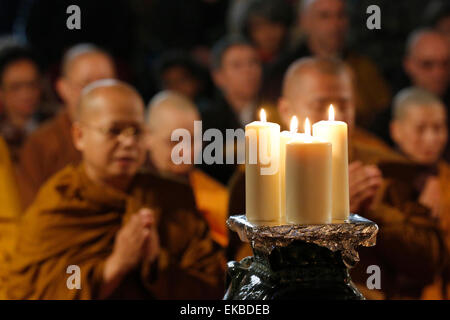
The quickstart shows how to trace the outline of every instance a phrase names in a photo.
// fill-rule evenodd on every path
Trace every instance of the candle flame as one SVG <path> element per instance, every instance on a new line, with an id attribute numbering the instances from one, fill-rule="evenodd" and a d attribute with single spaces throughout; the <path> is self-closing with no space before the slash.
<path id="1" fill-rule="evenodd" d="M 264 109 L 262 108 L 260 112 L 260 118 L 261 122 L 265 122 L 267 121 L 266 118 L 266 113 Z"/>
<path id="2" fill-rule="evenodd" d="M 311 127 L 310 122 L 308 118 L 308 116 L 305 121 L 304 127 L 305 131 L 305 133 L 307 136 L 311 136 Z"/>
<path id="3" fill-rule="evenodd" d="M 330 104 L 329 111 L 329 121 L 334 121 L 335 119 L 335 115 L 334 108 L 332 104 Z"/>
<path id="4" fill-rule="evenodd" d="M 294 116 L 291 118 L 290 127 L 290 132 L 292 133 L 296 133 L 298 129 L 298 120 L 296 116 Z"/>

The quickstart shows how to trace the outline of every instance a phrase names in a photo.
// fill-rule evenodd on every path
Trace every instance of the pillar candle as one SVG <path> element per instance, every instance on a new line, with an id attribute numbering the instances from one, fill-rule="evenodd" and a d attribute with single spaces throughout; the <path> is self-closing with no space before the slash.
<path id="1" fill-rule="evenodd" d="M 331 143 L 312 137 L 310 133 L 310 127 L 308 118 L 305 123 L 305 136 L 296 136 L 286 144 L 286 169 L 285 173 L 286 177 L 286 219 L 287 223 L 300 224 L 319 224 L 331 222 Z"/>
<path id="2" fill-rule="evenodd" d="M 280 137 L 280 168 L 281 190 L 281 218 L 284 223 L 286 219 L 286 199 L 285 178 L 285 174 L 286 152 L 286 147 L 287 143 L 295 137 L 300 138 L 304 135 L 297 132 L 298 128 L 298 120 L 296 116 L 292 116 L 290 124 L 290 130 L 288 131 L 286 130 L 281 132 Z"/>
<path id="3" fill-rule="evenodd" d="M 263 108 L 261 111 L 261 121 L 255 121 L 245 126 L 246 146 L 245 174 L 246 184 L 246 212 L 247 220 L 255 224 L 263 225 L 268 224 L 279 223 L 281 219 L 281 204 L 280 199 L 281 195 L 280 164 L 280 126 L 275 123 L 267 122 Z"/>
<path id="4" fill-rule="evenodd" d="M 339 221 L 348 219 L 349 213 L 349 194 L 348 171 L 348 131 L 347 124 L 344 122 L 334 120 L 334 110 L 332 105 L 330 105 L 329 112 L 329 121 L 321 121 L 313 125 L 313 136 L 329 141 L 332 145 L 332 219 Z"/>

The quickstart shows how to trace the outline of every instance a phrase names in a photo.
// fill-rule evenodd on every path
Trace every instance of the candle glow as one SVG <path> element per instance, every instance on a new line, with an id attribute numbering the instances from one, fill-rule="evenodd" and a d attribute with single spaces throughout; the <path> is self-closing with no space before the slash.
<path id="1" fill-rule="evenodd" d="M 298 128 L 298 120 L 296 116 L 294 116 L 291 118 L 290 127 L 290 131 L 293 135 L 294 134 L 297 132 Z"/>
<path id="2" fill-rule="evenodd" d="M 261 122 L 266 122 L 266 113 L 264 109 L 262 108 L 260 112 L 260 118 Z"/>
<path id="3" fill-rule="evenodd" d="M 310 122 L 308 118 L 308 116 L 305 121 L 304 127 L 305 133 L 307 136 L 311 136 L 311 127 Z"/>
<path id="4" fill-rule="evenodd" d="M 330 104 L 329 111 L 329 121 L 334 121 L 335 119 L 335 115 L 334 108 L 332 104 Z"/>

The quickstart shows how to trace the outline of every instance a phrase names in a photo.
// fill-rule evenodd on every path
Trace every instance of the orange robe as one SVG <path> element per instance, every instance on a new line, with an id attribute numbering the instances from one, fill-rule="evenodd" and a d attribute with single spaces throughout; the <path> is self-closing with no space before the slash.
<path id="1" fill-rule="evenodd" d="M 416 187 L 414 183 L 418 174 L 423 171 L 423 167 L 404 159 L 400 162 L 381 163 L 380 167 L 383 172 L 384 180 L 372 209 L 367 211 L 364 216 L 376 222 L 380 229 L 377 239 L 377 245 L 373 248 L 364 248 L 360 249 L 361 262 L 352 271 L 352 277 L 364 287 L 368 275 L 366 271 L 367 266 L 374 264 L 379 266 L 381 270 L 381 291 L 387 299 L 419 299 L 424 293 L 424 288 L 431 285 L 437 278 L 441 279 L 442 271 L 446 268 L 449 252 L 445 245 L 444 234 L 438 222 L 432 218 L 429 209 L 418 203 Z"/>
<path id="2" fill-rule="evenodd" d="M 78 164 L 81 160 L 81 154 L 75 147 L 73 143 L 71 130 L 72 126 L 72 122 L 67 111 L 63 110 L 58 114 L 46 122 L 28 137 L 20 153 L 20 163 L 18 173 L 18 182 L 23 209 L 31 203 L 42 184 L 54 174 L 69 164 Z"/>
<path id="3" fill-rule="evenodd" d="M 445 236 L 445 242 L 446 248 L 450 256 L 450 165 L 446 162 L 441 162 L 439 165 L 439 178 L 441 193 L 442 211 L 439 220 L 439 225 Z M 450 261 L 448 261 L 440 277 L 436 277 L 435 282 L 425 288 L 422 294 L 422 299 L 428 300 L 445 299 L 450 299 Z"/>
<path id="4" fill-rule="evenodd" d="M 223 247 L 228 246 L 228 232 L 226 224 L 228 200 L 228 191 L 223 185 L 205 173 L 195 168 L 189 175 L 189 180 L 192 187 L 195 198 L 198 211 L 203 215 L 210 228 L 212 238 Z"/>
<path id="5" fill-rule="evenodd" d="M 13 167 L 8 149 L 5 141 L 0 136 L 0 299 L 4 299 L 4 286 L 6 279 L 5 271 L 5 266 L 11 258 L 11 255 L 14 244 L 14 237 L 16 230 L 16 223 L 20 213 L 20 203 L 15 179 L 13 173 Z"/>
<path id="6" fill-rule="evenodd" d="M 205 299 L 215 299 L 223 297 L 224 261 L 222 250 L 211 238 L 206 224 L 201 216 L 196 212 L 194 199 L 189 186 L 148 173 L 142 172 L 136 175 L 127 193 L 96 185 L 86 177 L 83 165 L 67 167 L 55 175 L 42 187 L 35 200 L 23 217 L 19 229 L 16 249 L 8 272 L 7 297 L 13 299 L 94 299 L 98 297 L 105 260 L 112 253 L 115 236 L 122 225 L 141 208 L 146 207 L 153 208 L 156 213 L 157 227 L 160 240 L 161 252 L 156 263 L 152 265 L 142 262 L 139 267 L 129 274 L 112 296 L 114 298 Z M 68 289 L 66 283 L 69 275 L 66 271 L 69 265 L 78 265 L 81 270 L 81 289 Z"/>

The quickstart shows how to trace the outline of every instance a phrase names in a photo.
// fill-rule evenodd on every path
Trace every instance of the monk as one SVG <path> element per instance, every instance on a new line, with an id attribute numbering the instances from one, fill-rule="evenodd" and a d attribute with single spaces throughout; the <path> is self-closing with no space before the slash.
<path id="1" fill-rule="evenodd" d="M 61 70 L 61 75 L 56 84 L 56 89 L 63 102 L 63 106 L 58 115 L 44 123 L 40 128 L 30 135 L 24 145 L 20 155 L 20 162 L 18 180 L 23 207 L 25 208 L 30 204 L 40 187 L 49 177 L 69 164 L 78 164 L 81 159 L 80 153 L 73 144 L 70 129 L 75 116 L 76 109 L 82 88 L 91 82 L 96 80 L 115 77 L 116 73 L 113 60 L 104 50 L 89 44 L 79 44 L 68 50 L 63 59 Z"/>
<path id="2" fill-rule="evenodd" d="M 228 198 L 228 192 L 226 187 L 210 176 L 199 169 L 195 168 L 193 162 L 193 156 L 195 152 L 201 152 L 201 150 L 194 150 L 194 144 L 190 143 L 189 150 L 191 154 L 191 159 L 190 163 L 185 163 L 175 164 L 172 158 L 173 148 L 177 142 L 172 140 L 172 134 L 178 129 L 188 131 L 192 138 L 194 135 L 194 121 L 201 121 L 199 113 L 195 105 L 186 97 L 173 91 L 162 91 L 153 98 L 149 105 L 148 122 L 149 129 L 148 144 L 151 165 L 155 167 L 160 174 L 173 176 L 186 181 L 190 184 L 193 190 L 196 201 L 197 209 L 205 218 L 210 228 L 213 239 L 222 246 L 226 247 L 228 243 L 228 234 L 226 225 Z"/>
<path id="3" fill-rule="evenodd" d="M 430 274 L 431 280 L 435 280 L 433 285 L 428 286 L 422 291 L 423 286 L 417 286 L 416 281 L 410 283 L 410 287 L 415 283 L 417 288 L 416 298 L 421 295 L 424 299 L 450 298 L 450 283 L 448 262 L 450 243 L 450 166 L 443 158 L 443 154 L 448 137 L 446 108 L 439 98 L 432 93 L 424 89 L 411 87 L 400 91 L 394 99 L 393 118 L 391 125 L 391 135 L 399 150 L 409 162 L 409 167 L 403 168 L 390 164 L 385 164 L 385 180 L 382 196 L 380 196 L 380 206 L 388 208 L 391 216 L 398 216 L 398 210 L 408 213 L 408 216 L 424 224 L 428 224 L 431 229 L 439 229 L 445 236 L 445 243 L 434 243 L 435 251 L 441 251 L 441 255 L 435 255 L 443 262 L 444 268 L 442 272 Z M 422 234 L 415 234 L 416 238 Z"/>
<path id="4" fill-rule="evenodd" d="M 10 257 L 14 246 L 14 235 L 16 231 L 16 223 L 21 210 L 17 186 L 13 172 L 13 166 L 7 145 L 3 138 L 0 137 L 0 300 L 4 299 L 4 289 L 6 278 L 5 271 L 5 265 L 10 261 Z"/>
<path id="5" fill-rule="evenodd" d="M 390 217 L 387 211 L 372 209 L 383 182 L 381 169 L 376 165 L 382 162 L 401 162 L 405 159 L 362 130 L 355 127 L 354 91 L 351 70 L 339 60 L 324 58 L 304 58 L 291 65 L 285 76 L 283 87 L 283 95 L 279 101 L 278 107 L 285 125 L 287 127 L 292 116 L 296 115 L 302 124 L 307 115 L 312 123 L 328 118 L 328 108 L 331 103 L 335 108 L 335 116 L 337 120 L 345 121 L 349 126 L 349 183 L 350 211 L 375 221 L 380 227 L 376 248 L 360 248 L 361 261 L 353 271 L 352 276 L 367 297 L 375 299 L 386 297 L 384 289 L 399 290 L 401 288 L 387 284 L 388 275 L 402 275 L 408 271 L 408 265 L 404 261 L 411 261 L 419 271 L 421 267 L 434 273 L 439 268 L 438 257 L 440 253 L 435 250 L 435 245 L 440 239 L 440 235 L 426 225 L 418 225 L 407 220 L 404 212 L 400 211 L 401 223 L 394 217 Z M 233 214 L 245 212 L 245 180 L 242 173 L 235 177 L 234 185 L 231 184 L 229 212 Z M 366 269 L 368 265 L 380 265 L 382 276 L 382 290 L 367 290 L 366 283 L 368 276 Z M 238 244 L 232 246 L 231 240 L 228 254 L 231 259 L 233 254 L 238 259 L 250 254 L 249 250 Z M 395 256 L 391 255 L 390 247 L 397 248 Z M 423 235 L 417 238 L 409 237 L 414 233 Z M 240 242 L 235 238 L 233 244 Z M 383 259 L 383 265 L 379 259 Z"/>
<path id="6" fill-rule="evenodd" d="M 7 297 L 14 299 L 140 299 L 144 298 L 171 299 L 217 299 L 223 295 L 223 254 L 210 236 L 207 225 L 195 209 L 195 201 L 188 185 L 160 177 L 152 173 L 139 171 L 145 156 L 144 104 L 138 93 L 131 87 L 115 80 L 98 80 L 83 90 L 73 129 L 74 146 L 82 153 L 81 165 L 70 165 L 51 177 L 41 188 L 35 200 L 24 215 L 19 228 L 17 245 L 8 277 Z M 80 270 L 78 281 L 68 279 L 68 267 Z"/>

